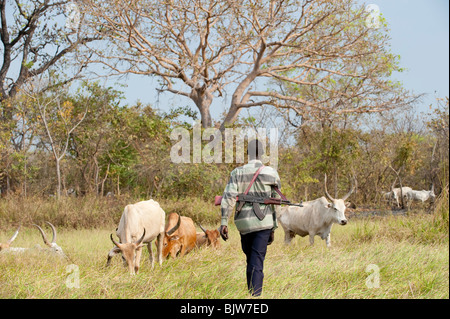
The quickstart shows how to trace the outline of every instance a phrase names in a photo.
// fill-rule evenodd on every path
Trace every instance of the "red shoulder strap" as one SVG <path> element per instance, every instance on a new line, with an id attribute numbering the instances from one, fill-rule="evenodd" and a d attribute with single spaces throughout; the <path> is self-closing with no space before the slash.
<path id="1" fill-rule="evenodd" d="M 255 181 L 258 176 L 260 172 L 265 166 L 264 165 L 262 166 L 257 170 L 252 179 L 245 192 L 244 191 L 244 195 L 247 195 L 251 187 Z"/>
<path id="2" fill-rule="evenodd" d="M 278 188 L 277 186 L 273 186 L 275 190 L 280 196 L 283 200 L 287 200 L 287 199 L 281 192 Z"/>

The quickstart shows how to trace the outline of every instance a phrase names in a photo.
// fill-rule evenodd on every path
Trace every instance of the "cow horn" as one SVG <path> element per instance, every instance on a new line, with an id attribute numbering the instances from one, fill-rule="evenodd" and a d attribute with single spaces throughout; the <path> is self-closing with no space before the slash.
<path id="1" fill-rule="evenodd" d="M 113 244 L 119 248 L 120 248 L 121 244 L 120 244 L 114 240 L 113 235 L 112 233 L 110 236 L 110 238 L 113 243 Z"/>
<path id="2" fill-rule="evenodd" d="M 141 244 L 144 239 L 146 233 L 146 229 L 144 227 L 144 231 L 142 236 L 139 240 L 135 242 L 135 246 L 136 244 L 137 246 Z"/>
<path id="3" fill-rule="evenodd" d="M 202 226 L 200 223 L 199 226 L 204 233 L 206 234 L 206 229 L 203 227 Z"/>
<path id="4" fill-rule="evenodd" d="M 355 177 L 353 177 L 354 181 L 354 184 L 352 179 L 352 186 L 350 190 L 342 199 L 345 201 L 355 190 L 357 185 L 357 181 Z"/>
<path id="5" fill-rule="evenodd" d="M 57 234 L 56 229 L 54 225 L 47 221 L 46 222 L 52 229 L 52 243 L 56 243 Z"/>
<path id="6" fill-rule="evenodd" d="M 43 231 L 41 227 L 36 224 L 32 224 L 37 227 L 41 234 L 44 242 L 47 246 L 51 246 L 51 245 L 48 240 L 46 236 L 44 231 Z"/>
<path id="7" fill-rule="evenodd" d="M 171 229 L 168 231 L 167 230 L 167 235 L 170 236 L 180 227 L 181 223 L 181 216 L 177 214 L 179 217 L 178 221 L 176 226 L 175 226 Z"/>
<path id="8" fill-rule="evenodd" d="M 325 172 L 324 181 L 324 185 L 325 195 L 332 201 L 336 200 L 328 193 L 327 188 L 327 175 Z"/>
<path id="9" fill-rule="evenodd" d="M 21 224 L 16 231 L 11 238 L 11 240 L 10 238 L 7 242 L 8 245 L 12 243 L 16 238 L 18 235 L 19 231 L 21 227 Z"/>

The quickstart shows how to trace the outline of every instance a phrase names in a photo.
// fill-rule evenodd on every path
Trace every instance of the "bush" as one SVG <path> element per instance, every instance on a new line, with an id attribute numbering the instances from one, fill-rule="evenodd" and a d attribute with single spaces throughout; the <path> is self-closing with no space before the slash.
<path id="1" fill-rule="evenodd" d="M 10 228 L 12 224 L 16 225 L 21 224 L 29 227 L 33 223 L 42 225 L 44 221 L 48 221 L 58 227 L 71 228 L 77 229 L 82 228 L 92 228 L 108 226 L 118 223 L 124 207 L 128 202 L 126 197 L 110 199 L 95 197 L 84 197 L 80 198 L 62 197 L 59 201 L 53 198 L 47 199 L 36 197 L 23 198 L 10 196 L 6 199 L 0 200 L 0 227 L 5 228 Z"/>
<path id="2" fill-rule="evenodd" d="M 447 185 L 442 191 L 438 198 L 437 197 L 433 215 L 434 217 L 434 227 L 439 230 L 443 232 L 447 232 L 448 234 L 449 228 L 449 190 Z"/>
<path id="3" fill-rule="evenodd" d="M 192 197 L 185 198 L 176 200 L 164 200 L 158 201 L 163 208 L 167 215 L 171 213 L 177 213 L 183 216 L 189 217 L 193 219 L 194 223 L 198 224 L 202 223 L 211 225 L 219 227 L 220 223 L 220 207 L 214 206 L 213 200 L 206 202 L 200 199 Z"/>
<path id="4" fill-rule="evenodd" d="M 90 196 L 86 197 L 63 197 L 59 201 L 53 198 L 45 199 L 38 197 L 23 198 L 10 196 L 6 199 L 0 200 L 0 229 L 7 229 L 20 224 L 27 226 L 34 224 L 43 225 L 45 221 L 49 221 L 53 224 L 58 227 L 78 229 L 87 228 L 115 227 L 119 223 L 124 207 L 128 204 L 135 203 L 143 199 L 136 199 L 124 196 L 110 198 Z M 201 223 L 208 225 L 220 225 L 220 208 L 214 206 L 213 201 L 207 202 L 193 197 L 174 200 L 163 199 L 157 200 L 167 215 L 174 212 L 184 216 L 191 217 L 197 225 Z"/>

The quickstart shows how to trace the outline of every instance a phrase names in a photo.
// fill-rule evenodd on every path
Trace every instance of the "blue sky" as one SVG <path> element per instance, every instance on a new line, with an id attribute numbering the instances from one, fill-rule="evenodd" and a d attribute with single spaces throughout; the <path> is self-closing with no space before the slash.
<path id="1" fill-rule="evenodd" d="M 436 96 L 441 98 L 449 96 L 449 0 L 382 0 L 364 1 L 360 3 L 371 4 L 376 4 L 387 21 L 391 30 L 390 34 L 391 38 L 392 52 L 401 56 L 400 65 L 407 70 L 402 73 L 398 73 L 393 76 L 402 82 L 405 88 L 415 93 L 426 93 L 427 95 L 419 106 L 419 111 L 429 111 L 428 106 L 435 103 Z M 128 88 L 124 89 L 127 103 L 132 104 L 139 100 L 145 103 L 149 103 L 158 108 L 165 111 L 172 107 L 189 105 L 192 109 L 196 109 L 194 103 L 187 98 L 175 96 L 169 93 L 162 94 L 158 97 L 155 89 L 157 81 L 148 77 L 129 76 L 127 80 L 119 81 L 128 83 Z M 218 114 L 224 111 L 226 107 L 220 98 L 212 107 L 212 115 L 217 119 Z"/>
<path id="2" fill-rule="evenodd" d="M 403 82 L 404 87 L 417 93 L 426 93 L 428 97 L 424 99 L 422 108 L 427 108 L 430 103 L 434 103 L 436 97 L 442 97 L 449 96 L 449 0 L 375 0 L 371 3 L 378 5 L 382 14 L 387 20 L 391 30 L 390 35 L 392 39 L 392 51 L 401 56 L 401 66 L 407 69 L 404 73 L 394 75 L 397 79 Z"/>

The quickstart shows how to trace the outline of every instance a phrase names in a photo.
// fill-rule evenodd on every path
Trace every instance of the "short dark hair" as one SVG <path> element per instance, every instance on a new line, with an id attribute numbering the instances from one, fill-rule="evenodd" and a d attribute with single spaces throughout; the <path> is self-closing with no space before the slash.
<path id="1" fill-rule="evenodd" d="M 252 159 L 260 159 L 264 153 L 264 147 L 262 142 L 257 139 L 253 139 L 248 142 L 248 147 L 247 152 L 249 160 Z"/>

